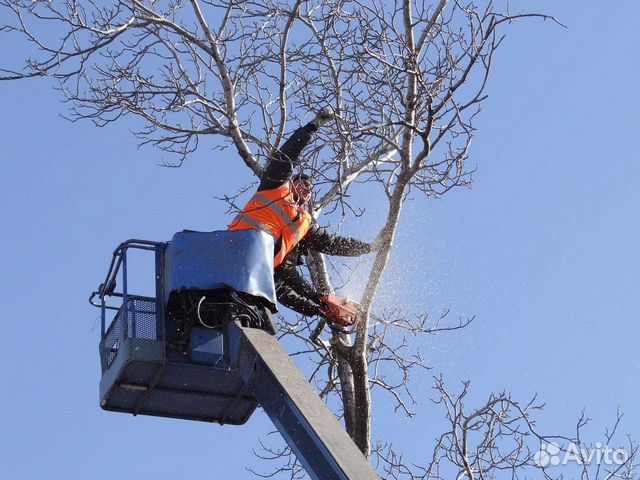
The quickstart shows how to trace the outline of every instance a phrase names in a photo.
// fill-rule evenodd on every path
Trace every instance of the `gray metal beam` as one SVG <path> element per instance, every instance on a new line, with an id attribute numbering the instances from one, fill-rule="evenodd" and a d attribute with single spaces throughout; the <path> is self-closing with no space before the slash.
<path id="1" fill-rule="evenodd" d="M 374 469 L 323 402 L 274 336 L 262 330 L 242 327 L 235 323 L 228 326 L 232 339 L 232 356 L 236 359 L 241 375 L 249 385 L 258 401 L 296 455 L 310 476 L 315 480 L 380 480 Z"/>

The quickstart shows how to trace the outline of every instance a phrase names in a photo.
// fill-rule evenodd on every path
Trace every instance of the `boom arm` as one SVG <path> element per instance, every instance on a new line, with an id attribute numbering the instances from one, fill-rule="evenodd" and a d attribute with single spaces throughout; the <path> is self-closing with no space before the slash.
<path id="1" fill-rule="evenodd" d="M 275 337 L 262 330 L 242 327 L 234 321 L 229 327 L 231 355 L 236 361 L 241 375 L 263 408 L 303 465 L 310 476 L 315 480 L 349 479 L 354 480 L 380 480 L 373 468 L 316 393 L 302 373 L 295 365 Z"/>

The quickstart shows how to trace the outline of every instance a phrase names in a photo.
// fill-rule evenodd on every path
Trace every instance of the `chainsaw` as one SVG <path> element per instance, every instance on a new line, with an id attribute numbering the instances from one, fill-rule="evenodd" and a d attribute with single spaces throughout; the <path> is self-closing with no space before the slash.
<path id="1" fill-rule="evenodd" d="M 352 300 L 332 294 L 320 297 L 320 311 L 325 317 L 330 326 L 339 330 L 342 330 L 355 325 L 361 320 L 361 314 L 360 305 Z"/>

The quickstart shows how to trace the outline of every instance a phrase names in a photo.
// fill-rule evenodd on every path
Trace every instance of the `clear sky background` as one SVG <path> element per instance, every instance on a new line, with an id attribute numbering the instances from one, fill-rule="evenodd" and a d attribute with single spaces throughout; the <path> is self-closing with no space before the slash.
<path id="1" fill-rule="evenodd" d="M 618 405 L 626 413 L 620 430 L 640 440 L 638 326 L 640 271 L 638 208 L 640 204 L 637 120 L 640 103 L 640 3 L 635 0 L 566 2 L 546 0 L 513 3 L 557 16 L 569 29 L 534 21 L 513 25 L 496 59 L 484 110 L 479 119 L 470 161 L 478 166 L 474 187 L 431 201 L 416 195 L 405 210 L 392 264 L 385 276 L 385 286 L 408 311 L 436 313 L 450 307 L 453 315 L 477 315 L 474 324 L 460 332 L 423 340 L 431 370 L 415 380 L 419 413 L 411 422 L 393 414 L 383 397 L 374 409 L 374 435 L 379 440 L 392 439 L 414 463 L 426 462 L 433 439 L 442 432 L 442 412 L 430 403 L 432 376 L 442 374 L 454 390 L 464 378 L 472 381 L 471 409 L 494 391 L 506 390 L 522 401 L 536 393 L 548 406 L 537 417 L 541 432 L 570 434 L 582 407 L 594 420 L 588 436 L 594 441 L 604 441 L 603 429 L 613 421 Z M 162 154 L 150 148 L 138 150 L 126 122 L 98 130 L 88 123 L 72 124 L 58 117 L 67 108 L 47 80 L 0 83 L 0 163 L 1 274 L 0 421 L 0 479 L 110 479 L 123 474 L 127 478 L 249 478 L 245 465 L 258 465 L 251 452 L 272 428 L 264 413 L 258 411 L 244 428 L 102 412 L 98 405 L 98 312 L 85 301 L 104 276 L 113 247 L 127 238 L 166 240 L 178 229 L 212 230 L 225 228 L 224 207 L 212 196 L 230 192 L 250 179 L 247 169 L 238 169 L 233 153 L 201 149 L 180 169 L 161 168 Z M 365 224 L 349 226 L 345 231 L 370 241 L 376 233 Z M 2 58 L 20 58 L 23 47 L 4 43 L 0 48 Z"/>

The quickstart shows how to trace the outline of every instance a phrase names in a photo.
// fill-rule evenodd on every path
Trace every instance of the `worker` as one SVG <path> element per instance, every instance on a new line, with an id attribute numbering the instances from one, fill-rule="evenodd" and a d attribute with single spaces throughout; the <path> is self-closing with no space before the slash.
<path id="1" fill-rule="evenodd" d="M 349 256 L 358 256 L 379 250 L 381 242 L 380 237 L 370 244 L 351 238 L 331 234 L 319 226 L 307 210 L 313 191 L 312 179 L 304 174 L 293 175 L 294 168 L 299 162 L 300 154 L 320 127 L 333 118 L 333 112 L 329 109 L 322 109 L 314 120 L 298 129 L 270 159 L 257 190 L 244 208 L 229 225 L 228 230 L 254 229 L 266 232 L 274 238 L 274 272 L 277 298 L 279 302 L 297 312 L 307 316 L 321 315 L 327 312 L 326 297 L 319 295 L 297 271 L 297 266 L 302 264 L 302 256 L 311 251 L 332 255 Z M 332 319 L 328 318 L 331 325 Z"/>

